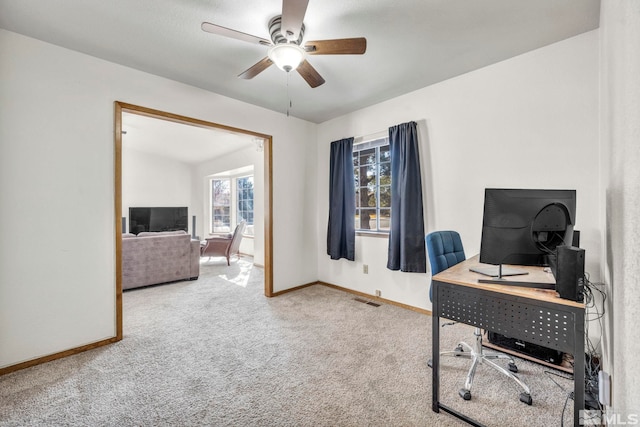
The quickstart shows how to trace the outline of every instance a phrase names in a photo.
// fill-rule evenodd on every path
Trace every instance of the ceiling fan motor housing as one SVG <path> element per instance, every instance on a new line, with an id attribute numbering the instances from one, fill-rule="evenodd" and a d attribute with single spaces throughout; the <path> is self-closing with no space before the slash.
<path id="1" fill-rule="evenodd" d="M 274 44 L 278 44 L 289 43 L 289 40 L 282 35 L 281 30 L 281 15 L 277 15 L 269 21 L 269 30 L 271 39 Z M 299 36 L 297 40 L 290 42 L 299 45 L 301 44 L 304 35 L 305 27 L 303 23 L 300 30 Z"/>

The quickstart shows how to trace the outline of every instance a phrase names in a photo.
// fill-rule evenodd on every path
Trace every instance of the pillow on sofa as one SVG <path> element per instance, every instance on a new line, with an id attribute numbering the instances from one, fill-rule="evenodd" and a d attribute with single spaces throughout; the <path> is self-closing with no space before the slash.
<path id="1" fill-rule="evenodd" d="M 131 233 L 123 233 L 122 236 L 122 238 L 129 238 L 136 237 L 136 235 Z"/>

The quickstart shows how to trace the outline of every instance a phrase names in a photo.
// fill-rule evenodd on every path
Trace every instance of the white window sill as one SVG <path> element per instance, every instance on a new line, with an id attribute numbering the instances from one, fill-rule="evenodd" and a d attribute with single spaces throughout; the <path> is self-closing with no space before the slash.
<path id="1" fill-rule="evenodd" d="M 372 237 L 381 238 L 388 238 L 389 236 L 389 232 L 385 231 L 370 231 L 356 230 L 356 236 Z"/>

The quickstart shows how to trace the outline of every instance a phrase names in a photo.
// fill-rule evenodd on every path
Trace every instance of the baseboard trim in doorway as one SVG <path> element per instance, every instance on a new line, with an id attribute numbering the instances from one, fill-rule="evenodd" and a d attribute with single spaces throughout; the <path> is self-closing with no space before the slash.
<path id="1" fill-rule="evenodd" d="M 313 282 L 298 286 L 281 291 L 275 292 L 270 296 L 275 297 L 276 297 L 284 294 L 302 289 L 311 286 L 318 284 L 320 283 L 316 281 L 317 282 Z"/>

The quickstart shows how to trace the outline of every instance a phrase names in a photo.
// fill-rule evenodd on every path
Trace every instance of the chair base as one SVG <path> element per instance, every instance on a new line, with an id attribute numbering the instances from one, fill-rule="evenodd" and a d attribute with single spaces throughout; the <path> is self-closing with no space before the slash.
<path id="1" fill-rule="evenodd" d="M 459 390 L 459 396 L 465 400 L 472 400 L 471 390 L 476 370 L 479 364 L 484 364 L 492 368 L 512 380 L 523 389 L 519 397 L 520 401 L 532 406 L 532 400 L 529 387 L 515 375 L 518 370 L 513 358 L 505 354 L 494 352 L 484 352 L 482 345 L 482 334 L 480 328 L 475 328 L 474 334 L 476 338 L 473 346 L 461 341 L 454 350 L 441 352 L 439 356 L 448 356 L 461 357 L 472 360 L 472 363 L 466 378 L 464 388 Z M 496 359 L 509 360 L 508 370 L 495 363 Z M 428 360 L 428 366 L 432 367 L 432 361 Z"/>

